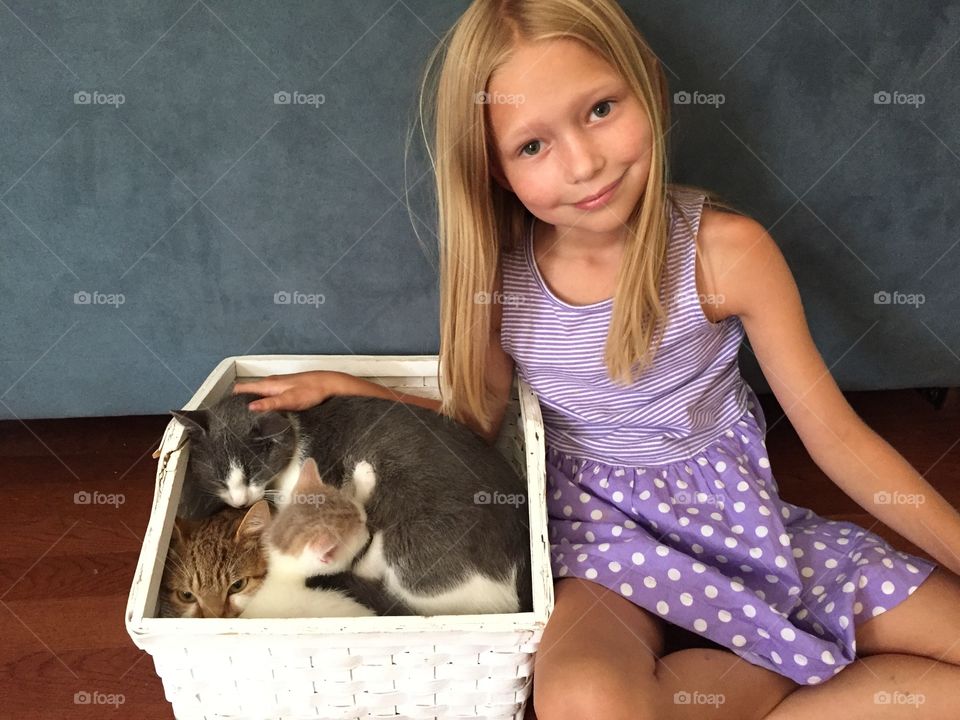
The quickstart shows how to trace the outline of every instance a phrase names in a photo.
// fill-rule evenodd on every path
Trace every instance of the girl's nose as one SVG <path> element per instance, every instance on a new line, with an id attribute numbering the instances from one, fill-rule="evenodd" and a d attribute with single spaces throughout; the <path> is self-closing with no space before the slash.
<path id="1" fill-rule="evenodd" d="M 565 155 L 566 173 L 570 184 L 586 184 L 600 172 L 604 165 L 604 159 L 600 150 L 586 137 L 582 133 L 570 137 Z"/>

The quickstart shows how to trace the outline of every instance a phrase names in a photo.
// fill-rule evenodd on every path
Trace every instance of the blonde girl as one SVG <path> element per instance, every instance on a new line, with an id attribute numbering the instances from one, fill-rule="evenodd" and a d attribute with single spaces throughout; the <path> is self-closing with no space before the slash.
<path id="1" fill-rule="evenodd" d="M 794 280 L 775 242 L 757 222 L 726 207 L 707 191 L 670 182 L 668 163 L 669 91 L 659 60 L 614 0 L 475 0 L 444 37 L 428 67 L 422 98 L 436 180 L 441 248 L 441 402 L 403 395 L 343 373 L 304 373 L 237 386 L 266 396 L 253 409 L 304 408 L 335 394 L 377 395 L 425 406 L 465 422 L 491 442 L 499 432 L 515 370 L 533 386 L 543 407 L 547 449 L 549 532 L 557 603 L 543 636 L 534 672 L 534 706 L 539 719 L 808 718 L 842 709 L 844 718 L 913 718 L 950 718 L 960 677 L 960 516 L 896 451 L 863 423 L 845 401 L 811 340 Z M 756 396 L 739 374 L 736 355 L 746 334 L 768 382 L 814 460 L 834 482 L 869 512 L 932 555 L 941 565 L 898 551 L 877 535 L 850 522 L 830 521 L 780 498 L 765 446 L 766 422 Z M 664 654 L 666 628 L 681 627 L 713 645 Z M 925 498 L 913 506 L 876 503 L 877 492 Z"/>

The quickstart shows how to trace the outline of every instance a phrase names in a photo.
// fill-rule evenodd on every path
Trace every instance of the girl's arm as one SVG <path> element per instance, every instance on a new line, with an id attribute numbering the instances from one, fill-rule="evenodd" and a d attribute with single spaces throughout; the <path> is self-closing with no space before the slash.
<path id="1" fill-rule="evenodd" d="M 739 315 L 763 373 L 810 455 L 826 475 L 861 507 L 956 573 L 960 573 L 960 515 L 896 450 L 867 426 L 849 406 L 822 360 L 808 331 L 797 286 L 777 245 L 760 224 L 748 218 L 724 214 L 701 239 L 706 274 L 714 278 L 713 289 L 723 301 L 723 312 Z"/>

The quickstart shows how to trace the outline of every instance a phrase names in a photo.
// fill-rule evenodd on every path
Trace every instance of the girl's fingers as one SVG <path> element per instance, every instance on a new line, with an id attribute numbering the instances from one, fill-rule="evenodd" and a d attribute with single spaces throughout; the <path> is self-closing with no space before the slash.
<path id="1" fill-rule="evenodd" d="M 234 384 L 233 391 L 234 394 L 243 393 L 251 393 L 266 396 L 277 395 L 287 390 L 286 385 L 267 379 L 258 381 L 241 383 Z"/>

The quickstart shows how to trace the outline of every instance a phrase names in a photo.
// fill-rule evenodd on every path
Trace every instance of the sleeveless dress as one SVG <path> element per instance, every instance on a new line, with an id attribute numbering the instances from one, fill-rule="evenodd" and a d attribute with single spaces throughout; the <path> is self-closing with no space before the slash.
<path id="1" fill-rule="evenodd" d="M 674 187 L 668 195 L 671 210 L 668 255 L 660 294 L 670 314 L 656 360 L 630 387 L 617 386 L 608 379 L 603 356 L 613 299 L 582 306 L 566 304 L 550 292 L 534 261 L 531 231 L 517 249 L 502 256 L 504 298 L 501 343 L 540 400 L 545 427 L 548 529 L 554 578 L 579 577 L 599 583 L 667 621 L 722 645 L 746 660 L 804 684 L 819 684 L 856 659 L 855 626 L 904 601 L 936 566 L 927 560 L 896 550 L 881 537 L 850 522 L 828 520 L 780 498 L 765 447 L 766 421 L 753 389 L 740 376 L 737 360 L 744 329 L 736 315 L 712 324 L 702 312 L 695 281 L 696 236 L 705 196 Z"/>

